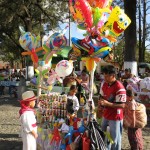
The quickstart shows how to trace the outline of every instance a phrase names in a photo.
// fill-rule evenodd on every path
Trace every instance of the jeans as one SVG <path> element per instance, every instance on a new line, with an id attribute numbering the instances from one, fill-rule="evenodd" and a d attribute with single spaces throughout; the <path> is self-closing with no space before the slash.
<path id="1" fill-rule="evenodd" d="M 121 150 L 121 142 L 122 132 L 123 124 L 123 120 L 108 120 L 104 118 L 102 120 L 102 129 L 104 132 L 107 131 L 107 127 L 108 125 L 110 129 L 109 133 L 110 131 L 111 138 L 112 138 L 114 143 L 112 144 L 109 142 L 108 141 L 106 145 L 107 149 L 108 150 Z"/>

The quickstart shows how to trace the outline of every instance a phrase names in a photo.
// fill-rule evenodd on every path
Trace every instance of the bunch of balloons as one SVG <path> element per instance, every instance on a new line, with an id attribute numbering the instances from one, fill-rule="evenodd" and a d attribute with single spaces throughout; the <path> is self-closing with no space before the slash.
<path id="1" fill-rule="evenodd" d="M 128 27 L 131 22 L 129 18 L 119 6 L 112 7 L 111 4 L 113 0 L 70 0 L 69 3 L 70 11 L 74 20 L 78 25 L 78 29 L 79 28 L 86 31 L 86 37 L 83 39 L 79 39 L 75 37 L 72 37 L 73 50 L 69 53 L 69 58 L 74 60 L 85 57 L 98 58 L 104 59 L 105 58 L 110 55 L 111 50 L 112 48 L 112 44 L 117 41 L 117 37 Z"/>

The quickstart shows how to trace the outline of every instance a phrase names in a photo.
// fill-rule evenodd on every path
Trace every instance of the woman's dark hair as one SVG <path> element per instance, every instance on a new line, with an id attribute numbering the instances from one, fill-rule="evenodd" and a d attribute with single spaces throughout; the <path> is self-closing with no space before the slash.
<path id="1" fill-rule="evenodd" d="M 76 85 L 71 85 L 70 90 L 71 91 L 77 89 Z"/>
<path id="2" fill-rule="evenodd" d="M 102 70 L 102 73 L 107 74 L 116 74 L 116 70 L 114 66 L 110 65 L 105 66 Z"/>
<path id="3" fill-rule="evenodd" d="M 126 95 L 130 97 L 133 97 L 134 95 L 133 91 L 128 89 L 127 91 L 126 89 Z"/>

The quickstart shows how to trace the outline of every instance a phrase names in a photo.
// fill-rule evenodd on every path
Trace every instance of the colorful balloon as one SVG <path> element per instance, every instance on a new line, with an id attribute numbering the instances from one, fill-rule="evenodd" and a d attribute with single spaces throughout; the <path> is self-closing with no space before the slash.
<path id="1" fill-rule="evenodd" d="M 24 34 L 20 36 L 19 41 L 20 44 L 23 49 L 29 51 L 27 52 L 23 52 L 22 55 L 30 55 L 33 62 L 36 63 L 38 62 L 38 57 L 36 53 L 41 50 L 43 49 L 39 47 L 40 45 L 40 37 L 39 35 L 37 36 L 34 35 L 29 32 L 25 32 L 25 34 L 22 30 L 21 32 Z"/>
<path id="2" fill-rule="evenodd" d="M 96 7 L 101 8 L 105 8 L 110 6 L 112 2 L 112 0 L 86 0 L 89 2 L 90 6 L 96 8 Z"/>
<path id="3" fill-rule="evenodd" d="M 95 58 L 87 57 L 86 58 L 82 58 L 83 61 L 85 61 L 86 67 L 89 72 L 96 68 L 96 62 L 98 62 L 102 59 L 98 58 Z"/>
<path id="4" fill-rule="evenodd" d="M 75 55 L 77 60 L 77 56 L 78 58 L 80 54 L 80 57 L 93 57 L 102 58 L 102 59 L 108 55 L 111 50 L 112 45 L 111 45 L 110 41 L 106 38 L 104 38 L 98 41 L 94 39 L 93 40 L 95 41 L 92 41 L 92 39 L 86 40 L 88 39 L 85 39 L 81 40 L 74 37 L 71 40 L 73 44 L 73 50 L 72 54 L 69 54 L 69 58 L 74 57 L 73 61 L 75 59 Z"/>
<path id="5" fill-rule="evenodd" d="M 71 12 L 73 17 L 77 23 L 84 23 L 84 26 L 87 28 L 91 28 L 93 24 L 92 11 L 92 10 L 88 2 L 86 1 L 88 0 L 74 0 L 76 1 L 71 0 L 69 1 L 70 7 L 70 12 Z"/>
<path id="6" fill-rule="evenodd" d="M 62 57 L 67 57 L 70 49 L 72 48 L 69 46 L 67 46 L 67 39 L 65 35 L 64 35 L 68 26 L 66 27 L 65 28 L 65 29 L 60 32 L 57 32 L 51 35 L 43 46 L 44 51 L 45 49 L 46 54 L 44 56 L 45 63 L 48 63 L 52 58 L 54 54 L 58 55 L 57 54 L 64 56 Z"/>
<path id="7" fill-rule="evenodd" d="M 119 36 L 123 31 L 124 33 L 124 30 L 128 27 L 131 22 L 130 18 L 126 15 L 122 9 L 119 8 L 121 7 L 116 6 L 112 11 L 108 19 L 106 24 L 100 29 L 100 31 L 103 35 L 107 37 L 108 36 L 114 37 L 114 38 Z M 107 32 L 109 33 L 106 33 Z"/>
<path id="8" fill-rule="evenodd" d="M 73 63 L 71 61 L 65 60 L 63 60 L 59 62 L 56 66 L 55 71 L 58 75 L 60 77 L 65 77 L 71 74 L 71 73 L 73 69 Z"/>
<path id="9" fill-rule="evenodd" d="M 39 45 L 40 40 L 40 36 L 38 35 L 39 36 L 34 36 L 36 35 L 29 33 L 31 32 L 25 32 L 24 34 L 20 36 L 19 41 L 19 42 L 21 46 L 24 50 L 31 51 L 32 49 L 36 49 Z"/>
<path id="10" fill-rule="evenodd" d="M 57 80 L 61 83 L 62 83 L 62 79 L 59 77 L 55 71 L 51 69 L 51 71 L 50 75 L 47 80 L 47 82 L 50 86 L 51 85 Z"/>

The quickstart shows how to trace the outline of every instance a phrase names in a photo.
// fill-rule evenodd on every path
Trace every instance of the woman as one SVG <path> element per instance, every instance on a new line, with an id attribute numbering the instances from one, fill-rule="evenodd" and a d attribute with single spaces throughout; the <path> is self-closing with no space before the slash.
<path id="1" fill-rule="evenodd" d="M 136 101 L 134 99 L 134 95 L 133 91 L 129 90 L 126 91 L 127 97 L 127 101 L 125 109 L 125 113 L 127 113 L 126 115 L 132 119 L 133 121 L 132 128 L 130 127 L 128 127 L 128 138 L 131 148 L 131 150 L 143 150 L 143 143 L 142 132 L 141 128 L 135 128 L 136 117 L 135 116 L 135 112 L 137 105 Z"/>

